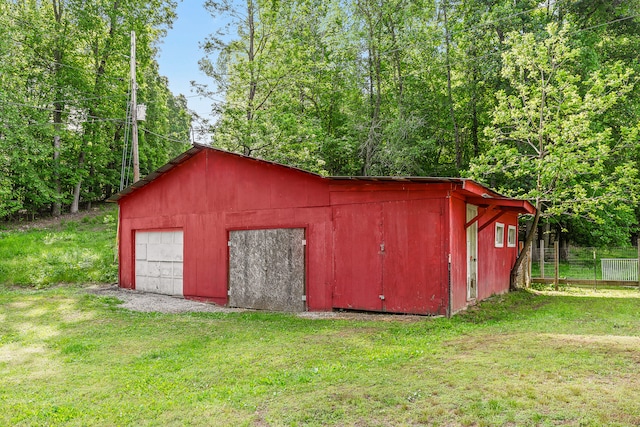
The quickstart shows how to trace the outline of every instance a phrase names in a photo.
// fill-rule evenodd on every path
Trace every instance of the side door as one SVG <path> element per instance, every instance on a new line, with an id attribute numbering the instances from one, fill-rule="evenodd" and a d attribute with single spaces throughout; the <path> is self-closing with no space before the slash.
<path id="1" fill-rule="evenodd" d="M 362 205 L 355 205 L 337 206 L 333 208 L 334 224 L 334 279 L 333 306 L 337 308 L 374 311 L 382 311 L 383 307 L 382 280 L 382 259 L 384 251 L 384 243 L 382 239 L 382 205 L 377 203 Z M 362 215 L 363 209 L 367 211 L 366 215 Z"/>
<path id="2" fill-rule="evenodd" d="M 476 221 L 467 228 L 466 233 L 466 243 L 467 249 L 466 253 L 467 257 L 467 300 L 473 300 L 477 298 L 477 290 L 478 280 L 477 273 L 478 269 L 477 265 L 478 247 L 478 223 Z M 471 205 L 467 205 L 466 220 L 469 221 L 476 217 L 478 210 L 477 206 Z"/>
<path id="3" fill-rule="evenodd" d="M 442 304 L 442 269 L 444 254 L 441 237 L 442 221 L 440 202 L 431 200 L 404 201 L 388 202 L 383 205 L 384 239 L 385 248 L 383 260 L 383 277 L 384 311 L 390 312 L 423 314 L 429 312 L 437 312 Z"/>

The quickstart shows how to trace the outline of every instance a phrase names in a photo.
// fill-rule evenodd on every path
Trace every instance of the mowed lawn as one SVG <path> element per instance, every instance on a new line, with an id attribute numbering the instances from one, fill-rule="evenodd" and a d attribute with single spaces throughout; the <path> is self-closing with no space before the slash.
<path id="1" fill-rule="evenodd" d="M 138 313 L 119 308 L 117 299 L 87 294 L 81 287 L 71 286 L 41 290 L 0 287 L 0 425 L 209 426 L 278 426 L 282 425 L 399 426 L 568 425 L 573 426 L 640 425 L 640 294 L 638 290 L 598 291 L 571 289 L 563 293 L 518 292 L 496 298 L 452 319 L 403 316 L 349 319 L 312 319 L 264 312 L 176 314 Z"/>

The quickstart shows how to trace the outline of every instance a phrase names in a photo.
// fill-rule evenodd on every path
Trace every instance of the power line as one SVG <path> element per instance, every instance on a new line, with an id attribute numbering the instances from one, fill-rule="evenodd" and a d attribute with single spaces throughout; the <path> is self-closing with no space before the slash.
<path id="1" fill-rule="evenodd" d="M 467 64 L 477 62 L 500 55 L 508 50 L 503 46 L 497 45 L 495 51 L 490 51 L 484 55 L 471 57 L 449 62 L 449 64 L 444 64 L 428 67 L 425 71 L 431 72 L 449 67 L 454 67 L 461 64 Z M 568 36 L 602 27 L 640 17 L 640 13 L 628 16 L 611 20 L 606 22 L 589 26 L 584 28 L 580 28 L 567 33 Z M 471 31 L 494 23 L 543 9 L 546 6 L 540 6 L 535 8 L 530 9 L 502 17 L 492 21 L 475 26 L 460 30 L 456 33 Z M 202 97 L 209 99 L 216 103 L 224 104 L 230 106 L 243 106 L 241 102 L 224 99 L 218 99 L 214 97 L 206 96 Z M 294 78 L 306 74 L 316 74 L 320 72 L 329 70 L 325 67 L 318 67 L 318 68 L 300 73 L 290 73 L 286 75 Z M 418 48 L 417 44 L 414 40 L 410 45 L 399 46 L 397 45 L 393 49 L 380 52 L 381 56 L 392 52 L 410 48 Z M 234 73 L 225 72 L 220 75 L 228 76 Z M 560 4 L 559 0 L 556 5 Z"/>
<path id="2" fill-rule="evenodd" d="M 452 67 L 456 65 L 477 62 L 500 55 L 506 51 L 506 48 L 499 48 L 492 52 L 489 52 L 483 55 L 456 61 L 449 62 L 449 65 L 443 64 L 428 68 L 429 71 L 442 69 L 446 69 L 447 66 Z M 628 16 L 627 16 L 628 17 L 619 18 L 599 24 L 594 25 L 569 32 L 567 35 L 571 35 L 601 27 L 635 18 L 640 17 L 640 13 Z M 386 54 L 397 50 L 401 50 L 409 46 L 400 47 L 382 52 L 379 54 Z M 531 9 L 524 12 L 530 12 L 537 9 Z M 409 47 L 416 48 L 415 44 L 413 44 Z"/>
<path id="3" fill-rule="evenodd" d="M 0 124 L 0 126 L 9 129 L 16 129 L 55 126 L 59 124 L 51 122 L 42 122 L 40 123 L 26 123 L 20 124 L 10 123 Z M 86 123 L 114 123 L 116 124 L 124 122 L 112 119 L 93 119 L 91 120 L 81 120 L 70 122 L 64 123 L 60 123 L 62 126 L 67 128 Z M 66 130 L 72 131 L 70 128 Z"/>
<path id="4" fill-rule="evenodd" d="M 503 21 L 519 16 L 543 9 L 545 6 L 541 5 L 534 8 L 497 18 L 491 21 L 480 23 L 474 26 L 454 31 L 451 31 L 451 35 L 460 33 L 464 33 L 479 29 L 479 28 L 489 26 L 499 22 Z M 557 2 L 556 5 L 559 3 L 561 2 Z"/>
<path id="5" fill-rule="evenodd" d="M 78 123 L 84 123 L 98 121 L 103 121 L 124 122 L 124 119 L 116 118 L 108 118 L 97 116 L 85 114 L 78 112 L 78 114 L 84 119 L 85 117 L 93 120 L 80 120 L 74 121 Z M 10 105 L 17 106 L 34 109 L 51 112 L 65 112 L 63 111 L 52 108 L 36 106 L 22 103 L 18 103 L 9 101 L 0 101 L 6 105 Z"/>
<path id="6" fill-rule="evenodd" d="M 126 114 L 127 119 L 125 125 L 125 129 L 123 145 L 121 165 L 121 170 L 120 191 L 129 185 L 129 176 L 131 168 L 132 152 L 132 147 L 129 147 L 130 134 L 131 130 L 131 79 L 129 82 L 128 98 Z"/>
<path id="7" fill-rule="evenodd" d="M 501 48 L 483 55 L 456 61 L 450 62 L 448 66 L 453 67 L 457 65 L 477 62 L 500 55 L 506 51 L 506 48 Z M 569 32 L 568 35 L 572 35 L 620 22 L 636 18 L 640 16 L 640 13 L 629 16 L 620 18 L 619 18 L 602 23 L 579 29 Z M 235 101 L 230 101 L 227 99 L 221 99 L 198 94 L 185 97 L 187 98 L 200 97 L 211 100 L 214 102 L 234 106 L 242 107 L 244 106 L 241 102 Z M 514 14 L 483 24 L 484 26 L 510 18 L 542 9 L 545 6 L 541 6 Z M 447 65 L 444 64 L 443 64 L 428 68 L 428 71 L 432 71 L 442 69 L 446 69 Z M 316 73 L 322 69 L 317 69 L 301 73 L 304 74 L 309 74 Z M 475 28 L 470 28 L 465 31 L 469 31 Z M 147 103 L 152 103 L 157 101 L 150 101 Z"/>
<path id="8" fill-rule="evenodd" d="M 124 94 L 117 94 L 119 95 L 105 96 L 97 96 L 81 98 L 72 98 L 60 100 L 55 100 L 51 101 L 52 104 L 61 103 L 78 103 L 83 101 L 98 100 L 102 100 L 122 98 L 126 97 L 126 95 Z"/>
<path id="9" fill-rule="evenodd" d="M 140 128 L 143 132 L 151 134 L 171 142 L 174 142 L 182 144 L 188 144 L 188 139 L 187 141 L 174 139 L 167 136 L 156 133 L 145 128 Z"/>
<path id="10" fill-rule="evenodd" d="M 48 58 L 42 56 L 42 54 L 37 50 L 38 48 L 31 45 L 23 41 L 15 39 L 14 37 L 8 36 L 12 41 L 30 49 L 36 54 L 37 58 L 51 65 L 56 65 L 78 71 L 86 72 L 91 73 L 92 69 L 82 68 L 64 63 Z M 107 76 L 103 74 L 102 77 L 107 80 L 116 81 L 123 81 L 126 79 L 119 77 Z M 112 54 L 116 54 L 119 52 L 113 51 Z M 95 65 L 94 63 L 89 65 Z"/>
<path id="11" fill-rule="evenodd" d="M 42 110 L 46 111 L 57 112 L 64 112 L 64 110 L 59 110 L 54 108 L 44 107 L 29 104 L 21 103 L 10 101 L 0 101 L 6 105 L 11 105 Z M 84 116 L 87 117 L 101 118 L 103 117 L 93 116 Z"/>
<path id="12" fill-rule="evenodd" d="M 640 16 L 640 13 L 626 17 L 620 18 L 600 24 L 598 24 L 588 27 L 577 30 L 572 34 L 578 33 L 584 31 L 586 31 L 604 26 L 614 23 L 620 22 L 635 18 Z"/>

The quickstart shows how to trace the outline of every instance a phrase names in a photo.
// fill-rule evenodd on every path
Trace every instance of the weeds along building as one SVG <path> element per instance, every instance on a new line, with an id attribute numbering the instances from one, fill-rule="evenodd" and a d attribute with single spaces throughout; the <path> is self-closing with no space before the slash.
<path id="1" fill-rule="evenodd" d="M 340 309 L 432 315 L 450 315 L 474 302 L 509 290 L 510 272 L 517 256 L 518 214 L 533 214 L 534 208 L 526 201 L 507 198 L 469 179 L 412 177 L 325 177 L 287 166 L 197 145 L 110 199 L 119 204 L 119 286 L 126 288 L 175 295 L 236 307 L 286 311 L 326 311 Z"/>

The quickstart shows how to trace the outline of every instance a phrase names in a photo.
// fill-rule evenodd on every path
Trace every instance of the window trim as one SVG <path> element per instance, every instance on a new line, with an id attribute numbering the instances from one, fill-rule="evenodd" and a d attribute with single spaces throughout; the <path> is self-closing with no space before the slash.
<path id="1" fill-rule="evenodd" d="M 504 247 L 505 229 L 505 224 L 498 222 L 496 222 L 495 229 L 495 247 L 501 248 Z"/>
<path id="2" fill-rule="evenodd" d="M 507 236 L 507 246 L 510 247 L 516 247 L 517 245 L 517 229 L 515 225 L 508 225 Z M 513 235 L 513 241 L 511 238 Z"/>

